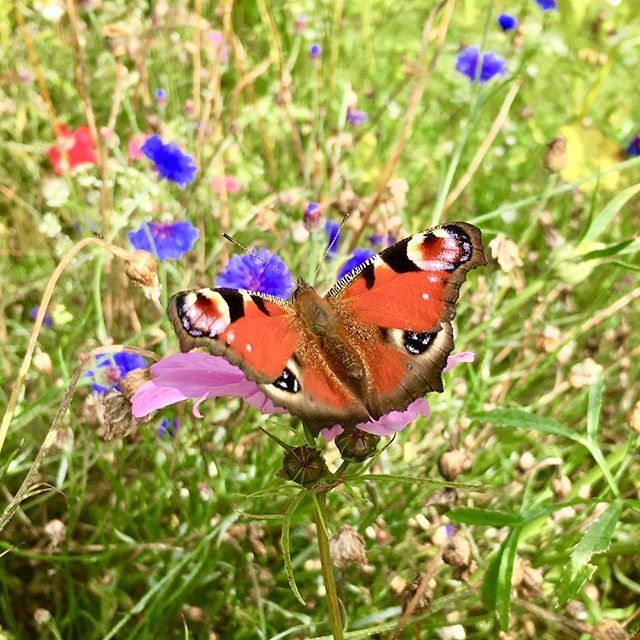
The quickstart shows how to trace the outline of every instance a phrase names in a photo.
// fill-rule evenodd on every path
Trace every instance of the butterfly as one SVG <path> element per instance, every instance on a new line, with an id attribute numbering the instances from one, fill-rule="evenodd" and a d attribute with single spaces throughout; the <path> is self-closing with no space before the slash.
<path id="1" fill-rule="evenodd" d="M 426 393 L 443 391 L 441 375 L 454 345 L 452 323 L 461 285 L 469 270 L 486 264 L 480 230 L 465 222 L 447 223 L 408 237 L 383 250 L 343 277 L 323 296 L 301 279 L 290 300 L 251 291 L 222 288 L 195 289 L 177 293 L 171 298 L 168 311 L 183 351 L 202 346 L 241 368 L 274 403 L 300 418 L 314 435 L 339 423 L 347 431 L 359 424 L 405 408 Z"/>

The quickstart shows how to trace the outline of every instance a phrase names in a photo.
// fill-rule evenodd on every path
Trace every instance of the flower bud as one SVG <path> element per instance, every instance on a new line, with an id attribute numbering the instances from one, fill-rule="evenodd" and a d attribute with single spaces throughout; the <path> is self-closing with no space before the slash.
<path id="1" fill-rule="evenodd" d="M 464 451 L 458 449 L 454 450 L 448 451 L 441 456 L 438 462 L 438 467 L 441 475 L 448 481 L 453 481 L 463 472 L 466 459 L 466 456 Z"/>
<path id="2" fill-rule="evenodd" d="M 401 596 L 402 602 L 402 610 L 405 611 L 416 594 L 423 580 L 423 575 L 419 574 L 412 579 L 406 586 L 403 591 Z M 414 613 L 418 613 L 429 608 L 432 600 L 436 583 L 433 577 L 429 582 L 419 598 L 414 609 Z"/>
<path id="3" fill-rule="evenodd" d="M 157 271 L 156 261 L 152 254 L 143 250 L 138 250 L 131 253 L 125 263 L 125 271 L 130 280 L 141 287 L 146 297 L 151 300 L 158 301 L 160 296 L 160 286 Z"/>
<path id="4" fill-rule="evenodd" d="M 453 567 L 459 567 L 466 568 L 472 563 L 472 552 L 470 543 L 465 536 L 460 533 L 457 533 L 450 538 L 443 550 L 443 561 L 447 564 Z"/>
<path id="5" fill-rule="evenodd" d="M 567 143 L 565 138 L 561 136 L 557 136 L 547 144 L 547 149 L 544 160 L 545 166 L 547 170 L 553 173 L 561 173 L 565 168 L 568 162 L 567 147 Z"/>
<path id="6" fill-rule="evenodd" d="M 104 406 L 103 425 L 100 435 L 104 440 L 108 441 L 119 436 L 123 438 L 136 432 L 142 421 L 141 421 L 132 416 L 132 407 L 130 401 L 122 394 L 116 391 L 112 391 L 103 397 L 102 401 Z"/>
<path id="7" fill-rule="evenodd" d="M 608 619 L 603 619 L 593 628 L 592 635 L 593 640 L 628 640 L 630 636 L 626 632 L 622 626 L 616 621 Z"/>
<path id="8" fill-rule="evenodd" d="M 556 498 L 564 498 L 568 495 L 571 490 L 572 486 L 571 480 L 565 475 L 555 476 L 551 481 L 551 488 Z"/>
<path id="9" fill-rule="evenodd" d="M 335 443 L 340 452 L 343 459 L 355 462 L 362 462 L 375 454 L 380 437 L 358 429 L 354 429 L 349 433 L 344 433 L 336 437 Z"/>
<path id="10" fill-rule="evenodd" d="M 47 352 L 39 351 L 33 356 L 33 365 L 37 370 L 45 375 L 50 375 L 52 371 L 52 362 L 50 357 Z"/>
<path id="11" fill-rule="evenodd" d="M 365 549 L 364 538 L 352 528 L 348 525 L 343 525 L 337 533 L 332 536 L 329 542 L 331 559 L 336 568 L 343 570 L 352 565 L 362 568 L 367 565 L 367 561 Z"/>
<path id="12" fill-rule="evenodd" d="M 322 455 L 318 448 L 306 446 L 294 447 L 287 451 L 283 457 L 283 464 L 282 475 L 287 478 L 305 487 L 312 485 L 330 474 Z"/>
<path id="13" fill-rule="evenodd" d="M 140 387 L 152 378 L 151 374 L 147 368 L 139 368 L 129 371 L 120 383 L 122 393 L 127 400 L 131 400 L 133 396 Z"/>

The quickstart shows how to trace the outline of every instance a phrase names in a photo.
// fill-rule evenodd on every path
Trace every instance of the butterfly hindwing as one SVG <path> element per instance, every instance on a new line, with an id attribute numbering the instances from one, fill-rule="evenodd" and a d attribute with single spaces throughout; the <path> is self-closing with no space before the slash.
<path id="1" fill-rule="evenodd" d="M 182 350 L 186 351 L 198 346 L 206 347 L 212 354 L 223 356 L 242 369 L 249 378 L 258 382 L 274 381 L 281 374 L 300 339 L 300 333 L 293 321 L 293 309 L 287 301 L 271 296 L 242 290 L 224 289 L 197 289 L 179 293 L 173 296 L 169 304 L 169 315 L 177 332 Z"/>

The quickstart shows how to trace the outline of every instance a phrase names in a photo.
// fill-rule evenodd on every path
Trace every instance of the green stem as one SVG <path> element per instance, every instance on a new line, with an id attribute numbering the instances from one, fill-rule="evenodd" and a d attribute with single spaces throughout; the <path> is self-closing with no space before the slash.
<path id="1" fill-rule="evenodd" d="M 330 555 L 329 542 L 326 526 L 326 494 L 314 495 L 315 513 L 314 519 L 316 525 L 318 542 L 325 588 L 329 613 L 329 618 L 332 630 L 334 640 L 344 640 L 339 600 L 338 599 L 334 574 Z"/>

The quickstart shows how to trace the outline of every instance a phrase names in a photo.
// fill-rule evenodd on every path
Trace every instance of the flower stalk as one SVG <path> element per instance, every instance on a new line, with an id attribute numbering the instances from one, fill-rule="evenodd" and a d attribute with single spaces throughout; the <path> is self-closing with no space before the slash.
<path id="1" fill-rule="evenodd" d="M 314 497 L 315 514 L 314 518 L 316 526 L 318 543 L 322 568 L 323 577 L 329 613 L 329 619 L 334 640 L 342 640 L 344 639 L 340 605 L 337 593 L 336 584 L 330 553 L 329 542 L 326 526 L 326 493 L 322 493 Z"/>

